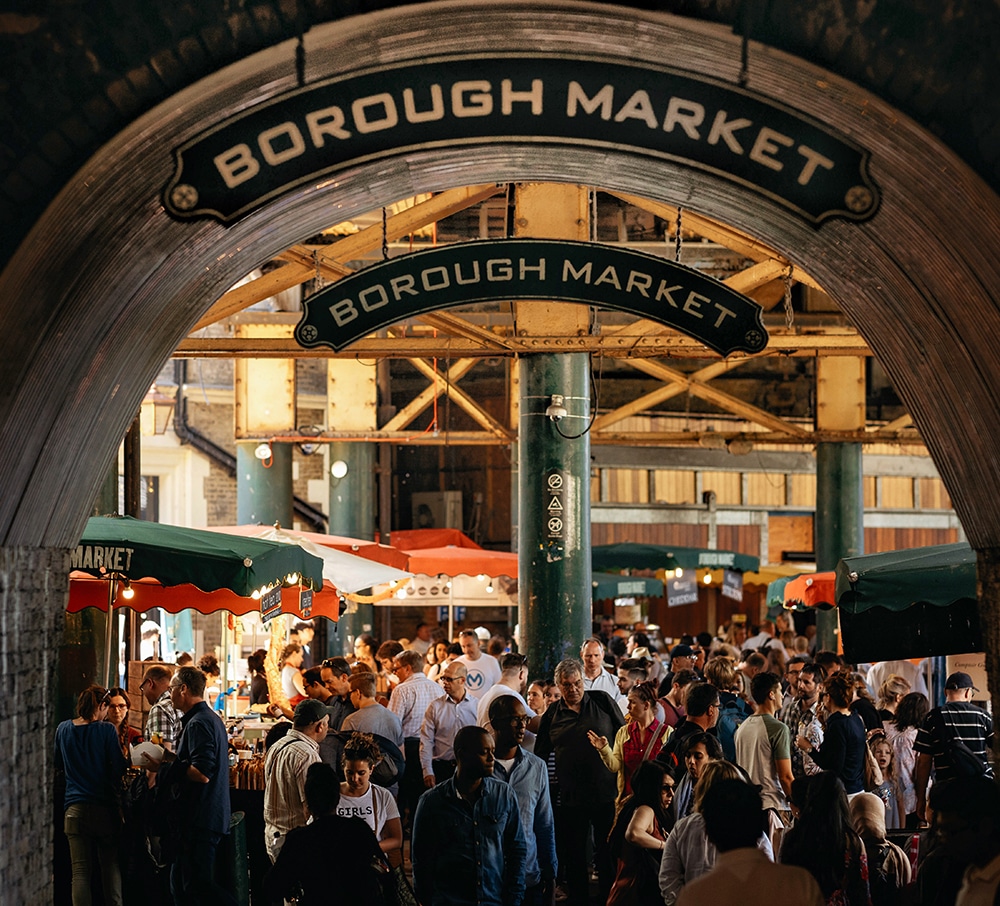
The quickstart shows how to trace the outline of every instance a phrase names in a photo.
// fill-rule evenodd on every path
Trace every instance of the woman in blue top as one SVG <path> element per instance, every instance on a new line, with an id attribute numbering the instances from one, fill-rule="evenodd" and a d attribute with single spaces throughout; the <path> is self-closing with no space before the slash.
<path id="1" fill-rule="evenodd" d="M 55 737 L 55 768 L 64 770 L 66 783 L 64 829 L 68 838 L 72 865 L 72 906 L 91 906 L 91 863 L 95 848 L 99 860 L 105 901 L 112 906 L 122 906 L 120 867 L 118 863 L 118 837 L 121 823 L 117 794 L 121 776 L 126 767 L 115 726 L 106 720 L 111 697 L 107 690 L 97 685 L 90 685 L 79 695 L 76 718 L 59 723 Z"/>

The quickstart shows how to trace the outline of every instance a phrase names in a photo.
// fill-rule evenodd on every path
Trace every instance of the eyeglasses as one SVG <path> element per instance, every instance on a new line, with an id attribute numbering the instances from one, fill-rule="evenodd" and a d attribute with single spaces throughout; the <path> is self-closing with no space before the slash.
<path id="1" fill-rule="evenodd" d="M 441 674 L 440 678 L 442 682 L 454 682 L 464 678 L 463 677 L 457 676 L 453 676 L 445 674 Z"/>
<path id="2" fill-rule="evenodd" d="M 109 707 L 118 710 L 128 710 L 128 703 L 123 703 L 121 704 L 109 704 Z"/>
<path id="3" fill-rule="evenodd" d="M 670 796 L 674 796 L 674 785 L 665 785 L 662 787 L 662 791 L 669 794 Z"/>
<path id="4" fill-rule="evenodd" d="M 519 726 L 527 726 L 530 720 L 527 716 L 520 717 L 516 716 L 513 716 L 508 719 L 510 723 Z"/>
<path id="5" fill-rule="evenodd" d="M 177 689 L 186 686 L 186 684 L 181 682 L 177 683 L 171 682 L 168 688 L 171 689 Z"/>
<path id="6" fill-rule="evenodd" d="M 582 679 L 579 679 L 575 681 L 563 681 L 558 684 L 561 688 L 568 689 L 583 688 L 584 684 Z"/>

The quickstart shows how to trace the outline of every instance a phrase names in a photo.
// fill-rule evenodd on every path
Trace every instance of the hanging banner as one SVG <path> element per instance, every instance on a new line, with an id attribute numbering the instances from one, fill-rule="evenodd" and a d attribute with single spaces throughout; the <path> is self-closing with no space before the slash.
<path id="1" fill-rule="evenodd" d="M 737 351 L 760 352 L 769 339 L 762 320 L 762 309 L 754 301 L 694 269 L 649 253 L 594 243 L 535 239 L 500 239 L 449 244 L 380 262 L 327 286 L 304 301 L 302 318 L 295 331 L 295 339 L 304 347 L 328 346 L 338 351 L 381 328 L 416 315 L 481 302 L 507 302 L 513 299 L 565 301 L 624 311 L 671 326 L 724 356 Z M 548 489 L 558 495 L 563 489 L 549 485 Z M 720 561 L 705 565 L 733 565 Z"/>
<path id="2" fill-rule="evenodd" d="M 722 596 L 736 601 L 742 602 L 743 598 L 743 575 L 741 572 L 727 569 L 723 571 L 723 581 L 721 589 Z"/>
<path id="3" fill-rule="evenodd" d="M 302 620 L 309 620 L 311 617 L 311 610 L 313 603 L 313 589 L 299 588 L 299 608 Z"/>
<path id="4" fill-rule="evenodd" d="M 176 218 L 212 217 L 227 224 L 282 194 L 309 187 L 353 166 L 423 150 L 530 143 L 557 156 L 561 145 L 631 153 L 700 170 L 765 197 L 814 225 L 834 217 L 861 221 L 873 216 L 879 204 L 878 190 L 868 173 L 869 152 L 807 114 L 728 82 L 648 63 L 622 65 L 591 57 L 496 52 L 383 65 L 330 78 L 270 98 L 210 128 L 174 149 L 175 171 L 162 193 L 165 209 Z"/>
<path id="5" fill-rule="evenodd" d="M 667 601 L 668 607 L 687 605 L 698 602 L 698 586 L 696 574 L 692 572 L 679 578 L 674 577 L 667 580 Z"/>

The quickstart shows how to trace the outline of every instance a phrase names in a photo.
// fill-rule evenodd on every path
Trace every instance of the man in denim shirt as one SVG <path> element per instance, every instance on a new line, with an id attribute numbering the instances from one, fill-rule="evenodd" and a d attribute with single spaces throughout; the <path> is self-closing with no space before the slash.
<path id="1" fill-rule="evenodd" d="M 217 849 L 229 832 L 230 821 L 228 743 L 224 722 L 204 702 L 205 674 L 197 668 L 186 666 L 179 669 L 170 682 L 169 691 L 173 706 L 183 714 L 178 752 L 165 752 L 162 764 L 146 762 L 144 767 L 159 768 L 157 786 L 175 784 L 179 787 L 175 805 L 180 826 L 175 827 L 176 856 L 170 875 L 171 891 L 177 906 L 237 906 L 232 893 L 214 880 L 214 866 Z"/>
<path id="2" fill-rule="evenodd" d="M 506 784 L 493 778 L 494 762 L 494 744 L 491 736 L 479 726 L 467 726 L 459 729 L 454 741 L 456 775 L 423 793 L 417 806 L 411 845 L 412 868 L 416 894 L 423 906 L 520 906 L 524 895 L 527 846 L 520 821 L 517 797 Z"/>
<path id="3" fill-rule="evenodd" d="M 524 900 L 525 906 L 541 906 L 552 903 L 557 866 L 553 813 L 549 789 L 547 765 L 542 760 L 521 748 L 529 716 L 520 699 L 512 695 L 503 695 L 493 700 L 488 710 L 488 718 L 496 745 L 494 775 L 508 784 L 517 796 L 527 848 L 525 875 L 526 890 Z"/>

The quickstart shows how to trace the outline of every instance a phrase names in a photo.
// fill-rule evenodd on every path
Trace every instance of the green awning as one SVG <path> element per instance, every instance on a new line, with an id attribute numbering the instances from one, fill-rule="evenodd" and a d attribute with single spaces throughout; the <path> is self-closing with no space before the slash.
<path id="1" fill-rule="evenodd" d="M 785 576 L 769 583 L 767 587 L 766 598 L 768 616 L 771 620 L 784 610 L 784 591 L 787 584 L 797 576 Z"/>
<path id="2" fill-rule="evenodd" d="M 593 592 L 592 596 L 595 601 L 607 599 L 629 597 L 662 597 L 664 593 L 664 582 L 654 578 L 632 576 L 604 573 L 593 573 L 592 580 Z"/>
<path id="3" fill-rule="evenodd" d="M 840 616 L 841 636 L 845 657 L 854 662 L 972 653 L 983 650 L 976 589 L 976 555 L 967 543 L 958 543 L 882 553 L 843 559 L 836 565 L 836 596 Z"/>
<path id="4" fill-rule="evenodd" d="M 948 606 L 962 599 L 976 601 L 976 555 L 968 543 L 957 543 L 853 557 L 840 560 L 836 568 L 836 599 L 842 612 L 859 613 L 875 607 L 901 612 L 920 602 L 940 607 Z"/>
<path id="5" fill-rule="evenodd" d="M 758 570 L 760 563 L 759 557 L 729 551 L 677 546 L 655 545 L 625 542 L 609 545 L 600 545 L 592 547 L 592 566 L 595 571 L 607 571 L 628 569 L 665 570 L 678 569 L 712 569 L 721 568 L 745 572 Z"/>
<path id="6" fill-rule="evenodd" d="M 190 584 L 206 592 L 227 589 L 246 598 L 265 585 L 280 585 L 292 574 L 302 577 L 302 582 L 318 590 L 323 588 L 323 561 L 295 545 L 139 520 L 129 517 L 90 517 L 82 538 L 71 556 L 71 568 L 99 577 L 117 577 L 135 580 L 150 578 L 165 586 Z"/>

